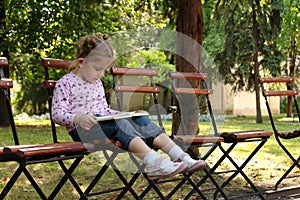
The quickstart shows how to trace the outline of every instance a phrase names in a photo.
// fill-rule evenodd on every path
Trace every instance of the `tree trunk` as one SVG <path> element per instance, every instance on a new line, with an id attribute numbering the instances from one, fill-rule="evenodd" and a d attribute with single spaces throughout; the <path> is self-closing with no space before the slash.
<path id="1" fill-rule="evenodd" d="M 291 46 L 289 54 L 289 64 L 288 62 L 289 68 L 289 74 L 287 74 L 291 77 L 294 77 L 295 68 L 296 58 L 296 45 L 295 34 L 292 34 L 291 39 Z M 287 103 L 287 117 L 291 117 L 293 113 L 292 108 L 293 100 L 291 96 L 288 96 Z M 290 87 L 287 89 L 293 89 L 294 86 L 291 84 L 286 87 Z"/>
<path id="2" fill-rule="evenodd" d="M 3 54 L 4 55 L 0 55 L 1 56 L 9 58 L 8 57 L 8 52 L 6 34 L 6 24 L 5 5 L 5 1 L 0 1 L 0 28 L 1 32 L 0 37 L 0 53 L 2 50 Z M 0 126 L 9 126 L 10 124 L 8 114 L 6 107 L 5 97 L 3 93 L 4 92 L 0 92 L 0 114 L 1 112 L 0 119 Z M 4 72 L 6 78 L 7 76 L 8 78 L 9 70 L 8 68 L 4 68 Z"/>
<path id="3" fill-rule="evenodd" d="M 262 123 L 262 118 L 260 102 L 260 93 L 259 80 L 258 82 L 259 76 L 259 71 L 258 52 L 258 39 L 259 41 L 258 34 L 258 23 L 256 17 L 257 17 L 256 12 L 256 5 L 254 4 L 252 4 L 252 11 L 253 27 L 252 32 L 253 30 L 253 36 L 255 43 L 255 50 L 253 58 L 254 66 L 254 77 L 253 75 L 254 81 L 254 86 L 256 98 L 256 123 Z"/>
<path id="4" fill-rule="evenodd" d="M 178 42 L 176 60 L 176 70 L 182 72 L 199 72 L 201 69 L 201 51 L 202 39 L 204 25 L 203 24 L 203 20 L 202 5 L 200 0 L 179 0 L 179 12 L 177 20 Z M 196 135 L 199 131 L 198 124 L 198 110 L 199 100 L 194 97 L 189 98 L 185 97 L 184 101 L 181 102 L 179 107 L 178 102 L 175 100 L 174 104 L 179 108 L 177 113 L 173 114 L 173 121 L 172 130 L 173 134 L 183 134 L 182 129 L 183 125 L 186 129 L 186 134 L 192 135 L 192 134 Z M 199 85 L 199 82 L 190 82 L 191 85 Z M 195 151 L 196 155 L 199 155 L 198 151 Z M 183 38 L 180 33 L 184 34 Z M 182 121 L 185 123 L 180 123 Z"/>

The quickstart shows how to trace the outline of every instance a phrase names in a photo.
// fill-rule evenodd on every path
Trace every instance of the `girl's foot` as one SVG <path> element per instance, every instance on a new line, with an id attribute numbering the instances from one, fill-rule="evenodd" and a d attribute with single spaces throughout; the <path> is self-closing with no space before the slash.
<path id="1" fill-rule="evenodd" d="M 159 157 L 161 158 L 156 159 L 154 165 L 155 166 L 151 166 L 147 167 L 147 175 L 150 179 L 154 179 L 165 178 L 173 176 L 180 173 L 184 171 L 188 168 L 188 163 L 184 162 L 173 162 L 163 157 Z"/>
<path id="2" fill-rule="evenodd" d="M 183 153 L 179 158 L 177 161 L 182 162 L 182 161 L 188 163 L 188 169 L 187 167 L 186 172 L 192 172 L 202 170 L 206 168 L 207 166 L 205 161 L 203 160 L 195 160 L 191 158 L 189 154 L 185 153 Z"/>

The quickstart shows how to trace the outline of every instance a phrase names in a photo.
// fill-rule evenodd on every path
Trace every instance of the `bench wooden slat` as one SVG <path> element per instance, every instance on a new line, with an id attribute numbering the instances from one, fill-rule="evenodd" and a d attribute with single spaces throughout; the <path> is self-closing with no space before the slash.
<path id="1" fill-rule="evenodd" d="M 27 145 L 23 145 L 5 146 L 3 149 L 4 154 L 10 155 L 11 154 L 15 154 L 21 157 L 41 156 L 45 155 L 61 154 L 73 152 L 90 151 L 94 149 L 94 145 L 90 143 L 72 142 L 61 142 L 63 143 L 43 144 Z"/>
<path id="2" fill-rule="evenodd" d="M 180 140 L 181 142 L 193 144 L 198 143 L 196 144 L 208 143 L 212 143 L 223 142 L 225 138 L 208 135 L 206 136 L 204 135 L 175 135 L 172 137 L 176 140 Z"/>
<path id="3" fill-rule="evenodd" d="M 261 78 L 259 79 L 260 83 L 276 83 L 289 82 L 293 82 L 294 80 L 293 78 L 289 77 L 272 77 L 268 78 Z"/>
<path id="4" fill-rule="evenodd" d="M 224 138 L 225 140 L 225 142 L 230 142 L 240 140 L 248 139 L 263 138 L 267 138 L 271 136 L 272 136 L 273 132 L 260 130 L 250 130 L 248 131 L 229 132 L 226 132 L 220 133 L 220 136 Z"/>
<path id="5" fill-rule="evenodd" d="M 265 96 L 293 96 L 298 95 L 299 92 L 295 90 L 288 90 L 284 91 L 264 91 L 263 94 Z"/>
<path id="6" fill-rule="evenodd" d="M 6 146 L 3 148 L 3 152 L 6 154 L 9 154 L 17 152 L 19 149 L 23 148 L 27 148 L 41 146 L 41 144 L 36 144 L 32 145 L 18 145 L 10 146 Z"/>
<path id="7" fill-rule="evenodd" d="M 41 61 L 42 66 L 45 67 L 50 68 L 48 67 L 53 68 L 61 68 L 68 69 L 70 66 L 74 61 L 66 60 L 57 59 L 49 58 L 42 58 Z"/>
<path id="8" fill-rule="evenodd" d="M 13 83 L 12 79 L 5 78 L 1 78 L 0 81 L 0 88 L 9 89 L 7 88 L 12 88 L 13 87 Z"/>
<path id="9" fill-rule="evenodd" d="M 140 76 L 157 76 L 158 74 L 157 70 L 153 69 L 141 68 L 133 68 L 117 67 L 112 67 L 111 69 L 111 73 L 114 75 L 122 75 L 127 74 L 125 75 Z"/>
<path id="10" fill-rule="evenodd" d="M 45 88 L 50 89 L 54 89 L 57 81 L 51 80 L 47 80 L 43 82 L 45 83 L 43 84 Z"/>
<path id="11" fill-rule="evenodd" d="M 4 149 L 4 153 L 14 153 L 18 151 L 19 149 L 30 148 L 46 147 L 46 146 L 50 147 L 48 146 L 59 148 L 62 146 L 75 146 L 82 145 L 82 143 L 80 142 L 62 142 L 58 143 L 44 144 L 33 144 L 23 145 L 19 145 L 5 146 Z"/>
<path id="12" fill-rule="evenodd" d="M 177 94 L 190 94 L 203 95 L 212 94 L 213 92 L 213 90 L 206 89 L 190 88 L 183 88 L 177 87 L 176 89 L 175 87 L 174 93 Z"/>
<path id="13" fill-rule="evenodd" d="M 7 161 L 11 161 L 15 160 L 15 156 L 14 156 L 10 154 L 5 154 L 4 151 L 4 147 L 0 147 L 0 161 L 3 162 Z"/>
<path id="14" fill-rule="evenodd" d="M 94 149 L 94 145 L 89 143 L 73 142 L 69 142 L 71 143 L 55 143 L 55 145 L 51 144 L 43 146 L 37 147 L 22 148 L 17 151 L 16 154 L 20 157 L 34 157 L 51 155 L 55 155 L 68 154 L 78 152 L 84 152 L 89 151 Z"/>
<path id="15" fill-rule="evenodd" d="M 0 57 L 0 67 L 8 67 L 9 66 L 8 61 L 9 60 L 5 57 Z"/>
<path id="16" fill-rule="evenodd" d="M 289 131 L 282 132 L 278 132 L 278 136 L 281 138 L 286 139 L 291 139 L 295 138 L 300 137 L 300 130 L 293 130 L 295 131 L 291 131 L 287 132 Z"/>
<path id="17" fill-rule="evenodd" d="M 208 75 L 205 73 L 199 73 L 183 72 L 178 72 L 170 71 L 169 73 L 169 77 L 175 79 L 173 78 L 188 79 L 195 79 L 204 80 L 208 79 Z"/>
<path id="18" fill-rule="evenodd" d="M 115 89 L 117 92 L 130 92 L 147 93 L 160 93 L 160 88 L 158 87 L 152 86 L 154 87 L 150 86 L 116 86 Z"/>

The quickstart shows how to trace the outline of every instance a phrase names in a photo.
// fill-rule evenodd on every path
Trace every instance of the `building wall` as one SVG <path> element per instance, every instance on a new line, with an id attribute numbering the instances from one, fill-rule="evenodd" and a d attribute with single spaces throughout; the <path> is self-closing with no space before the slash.
<path id="1" fill-rule="evenodd" d="M 256 107 L 255 92 L 246 92 L 244 91 L 233 94 L 230 86 L 224 86 L 223 83 L 219 83 L 212 86 L 213 94 L 210 99 L 213 107 L 214 114 L 219 115 L 233 115 L 252 116 L 256 116 Z M 154 109 L 148 107 L 153 104 L 153 100 L 150 95 L 139 94 L 127 93 L 122 93 L 121 97 L 123 101 L 123 111 L 133 110 L 137 110 L 141 109 L 145 110 Z M 280 114 L 280 97 L 270 97 L 269 101 L 271 108 L 272 114 Z M 159 103 L 163 105 L 163 98 L 167 98 L 165 107 L 171 104 L 170 99 L 171 101 L 170 93 L 164 97 L 163 90 L 158 96 Z M 262 115 L 268 115 L 267 110 L 264 99 L 262 95 L 260 95 L 260 100 Z M 111 98 L 111 107 L 114 109 L 118 109 L 116 102 L 116 97 L 114 93 L 112 93 Z M 161 113 L 166 113 L 166 111 L 164 107 L 160 105 Z"/>
<path id="2" fill-rule="evenodd" d="M 226 107 L 226 113 L 229 114 L 234 115 L 255 116 L 256 114 L 256 101 L 255 92 L 246 92 L 244 91 L 238 92 L 234 94 L 231 92 L 231 86 L 227 86 L 223 88 L 226 94 L 224 99 Z M 269 101 L 272 113 L 275 114 L 280 114 L 280 98 L 278 97 L 270 97 Z M 265 103 L 264 97 L 260 94 L 260 102 L 262 115 L 268 115 L 267 110 Z"/>

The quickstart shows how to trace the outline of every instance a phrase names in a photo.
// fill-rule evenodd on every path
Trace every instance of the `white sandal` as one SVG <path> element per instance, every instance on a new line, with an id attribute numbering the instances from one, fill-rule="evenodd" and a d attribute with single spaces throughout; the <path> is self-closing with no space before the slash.
<path id="1" fill-rule="evenodd" d="M 188 169 L 187 167 L 186 172 L 190 172 L 199 171 L 205 169 L 207 166 L 206 162 L 203 160 L 195 160 L 191 158 L 190 159 L 191 161 L 195 161 L 193 162 L 189 162 L 185 160 L 186 161 L 183 161 L 188 163 Z M 177 161 L 180 162 L 182 162 L 183 157 L 188 156 L 190 155 L 186 153 L 183 153 L 179 158 Z"/>
<path id="2" fill-rule="evenodd" d="M 147 176 L 151 179 L 157 179 L 170 177 L 180 173 L 186 170 L 188 166 L 188 163 L 184 162 L 176 162 L 168 161 L 171 162 L 167 164 L 168 166 L 164 168 L 161 167 L 163 163 L 161 162 L 165 161 L 166 163 L 166 158 L 162 157 L 161 157 L 155 161 L 155 164 L 153 168 L 152 167 L 148 167 L 148 169 Z M 170 169 L 165 169 L 168 167 Z"/>

